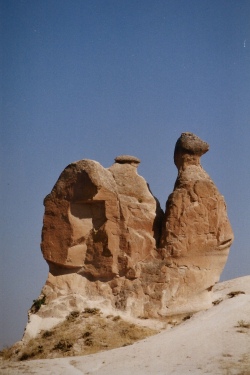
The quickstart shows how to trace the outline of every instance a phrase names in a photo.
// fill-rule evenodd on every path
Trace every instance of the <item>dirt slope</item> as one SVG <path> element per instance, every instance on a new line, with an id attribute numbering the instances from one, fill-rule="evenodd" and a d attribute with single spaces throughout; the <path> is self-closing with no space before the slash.
<path id="1" fill-rule="evenodd" d="M 174 374 L 183 375 L 190 374 L 194 375 L 213 374 L 234 375 L 250 375 L 250 276 L 237 279 L 218 284 L 214 291 L 214 300 L 219 302 L 210 309 L 198 313 L 180 325 L 132 345 L 125 347 L 82 357 L 71 357 L 59 359 L 51 359 L 22 362 L 13 362 L 1 361 L 0 370 L 1 375 L 31 374 L 50 375 L 81 375 L 127 375 L 131 374 L 140 375 L 163 375 Z M 246 293 L 234 293 L 228 295 L 232 292 L 242 292 Z"/>

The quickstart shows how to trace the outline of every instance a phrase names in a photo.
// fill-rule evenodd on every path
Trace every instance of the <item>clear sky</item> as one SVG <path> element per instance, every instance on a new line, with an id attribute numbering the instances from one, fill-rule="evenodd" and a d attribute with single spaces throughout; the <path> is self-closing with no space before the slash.
<path id="1" fill-rule="evenodd" d="M 209 174 L 226 200 L 229 218 L 235 234 L 235 239 L 221 281 L 250 274 L 250 173 L 249 169 L 250 147 L 250 105 L 250 0 L 1 0 L 1 125 L 0 134 L 1 150 L 0 163 L 1 183 L 0 187 L 1 203 L 1 255 L 0 270 L 1 348 L 21 339 L 27 319 L 27 310 L 39 295 L 48 275 L 48 267 L 41 254 L 40 247 L 43 212 L 43 198 L 50 192 L 63 169 L 71 162 L 86 158 L 99 161 L 104 167 L 109 167 L 118 155 L 129 154 L 142 159 L 138 171 L 148 182 L 154 195 L 160 200 L 163 209 L 178 174 L 173 159 L 174 144 L 182 132 L 192 132 L 210 144 L 210 151 L 201 158 L 203 167 Z"/>

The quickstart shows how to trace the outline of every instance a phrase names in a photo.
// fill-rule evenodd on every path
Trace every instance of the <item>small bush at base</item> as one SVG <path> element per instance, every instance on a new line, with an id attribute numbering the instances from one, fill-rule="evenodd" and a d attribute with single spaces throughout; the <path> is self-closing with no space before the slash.
<path id="1" fill-rule="evenodd" d="M 243 291 L 233 291 L 227 294 L 229 297 L 230 298 L 232 298 L 240 294 L 245 294 L 245 292 Z"/>
<path id="2" fill-rule="evenodd" d="M 69 350 L 73 345 L 73 343 L 68 340 L 61 339 L 54 347 L 53 350 L 59 350 L 64 351 L 64 352 Z"/>
<path id="3" fill-rule="evenodd" d="M 238 327 L 246 328 L 250 328 L 250 323 L 243 321 L 245 320 L 242 320 L 238 321 Z"/>
<path id="4" fill-rule="evenodd" d="M 34 310 L 34 312 L 40 311 L 38 310 L 42 307 L 40 306 L 47 304 L 45 303 L 46 297 L 46 295 L 44 295 L 43 298 L 38 299 L 34 300 L 33 299 L 33 304 L 31 308 L 31 310 Z"/>
<path id="5" fill-rule="evenodd" d="M 95 315 L 96 314 L 100 313 L 100 309 L 98 308 L 85 308 L 84 311 L 84 313 L 93 314 Z"/>

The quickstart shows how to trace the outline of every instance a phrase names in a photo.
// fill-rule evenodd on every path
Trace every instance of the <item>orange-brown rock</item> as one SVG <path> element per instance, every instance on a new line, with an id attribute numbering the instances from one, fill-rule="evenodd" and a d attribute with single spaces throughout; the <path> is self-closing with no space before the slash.
<path id="1" fill-rule="evenodd" d="M 156 243 L 159 239 L 162 213 L 158 201 L 153 197 L 145 180 L 136 173 L 140 160 L 130 156 L 120 156 L 109 169 L 105 169 L 97 162 L 89 160 L 83 160 L 69 165 L 62 173 L 52 191 L 44 200 L 45 211 L 41 245 L 43 254 L 54 273 L 57 267 L 69 268 L 82 275 L 95 279 L 100 278 L 108 280 L 116 276 L 125 276 L 129 279 L 137 277 L 139 270 L 138 263 L 147 257 L 156 247 Z"/>
<path id="2" fill-rule="evenodd" d="M 179 286 L 173 299 L 169 301 L 169 305 L 180 305 L 194 299 L 206 297 L 206 290 L 211 290 L 214 284 L 218 281 L 227 259 L 230 247 L 233 241 L 233 233 L 228 219 L 225 201 L 209 176 L 200 165 L 200 157 L 209 150 L 209 145 L 191 133 L 183 133 L 176 143 L 174 158 L 175 163 L 178 169 L 178 175 L 173 192 L 169 197 L 166 205 L 166 209 L 161 240 L 161 250 L 163 257 L 173 263 L 183 273 L 179 280 Z"/>
<path id="3" fill-rule="evenodd" d="M 227 217 L 225 201 L 212 181 L 200 164 L 200 157 L 210 148 L 207 144 L 191 133 L 183 133 L 176 143 L 174 158 L 178 171 L 178 175 L 173 192 L 167 200 L 165 216 L 157 200 L 152 194 L 146 181 L 136 173 L 140 160 L 132 156 L 124 155 L 117 157 L 114 164 L 108 169 L 103 168 L 97 161 L 83 160 L 70 164 L 61 174 L 51 193 L 44 200 L 45 210 L 41 249 L 50 268 L 49 277 L 42 291 L 46 296 L 46 304 L 34 315 L 30 314 L 31 323 L 27 325 L 26 336 L 30 337 L 43 328 L 50 327 L 66 316 L 70 310 L 83 308 L 92 305 L 110 313 L 118 309 L 120 314 L 135 317 L 141 316 L 161 320 L 165 317 L 197 311 L 212 306 L 212 287 L 218 280 L 226 262 L 230 246 L 233 240 L 233 233 Z"/>

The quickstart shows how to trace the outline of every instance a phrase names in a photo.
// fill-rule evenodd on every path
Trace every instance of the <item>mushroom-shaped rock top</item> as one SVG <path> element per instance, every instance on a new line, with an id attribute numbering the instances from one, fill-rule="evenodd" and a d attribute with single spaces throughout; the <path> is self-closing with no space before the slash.
<path id="1" fill-rule="evenodd" d="M 195 160 L 199 160 L 199 158 L 209 150 L 209 144 L 203 141 L 197 136 L 191 133 L 185 132 L 187 133 L 182 133 L 182 134 L 178 139 L 175 146 L 174 157 L 174 161 L 178 169 L 183 163 L 183 162 L 188 160 L 191 162 L 192 159 Z M 195 158 L 188 158 L 188 159 L 183 156 L 187 154 L 188 155 L 193 155 L 194 157 Z"/>
<path id="2" fill-rule="evenodd" d="M 175 148 L 175 153 L 177 150 L 177 152 L 181 149 L 186 152 L 192 154 L 198 155 L 201 156 L 206 153 L 209 149 L 209 144 L 203 141 L 197 136 L 191 133 L 185 132 L 187 133 L 182 133 L 181 137 L 177 140 Z"/>
<path id="3" fill-rule="evenodd" d="M 115 158 L 115 162 L 121 164 L 129 163 L 130 164 L 134 163 L 138 165 L 139 165 L 140 161 L 141 160 L 133 156 L 127 155 L 122 155 L 120 156 L 119 156 Z"/>

